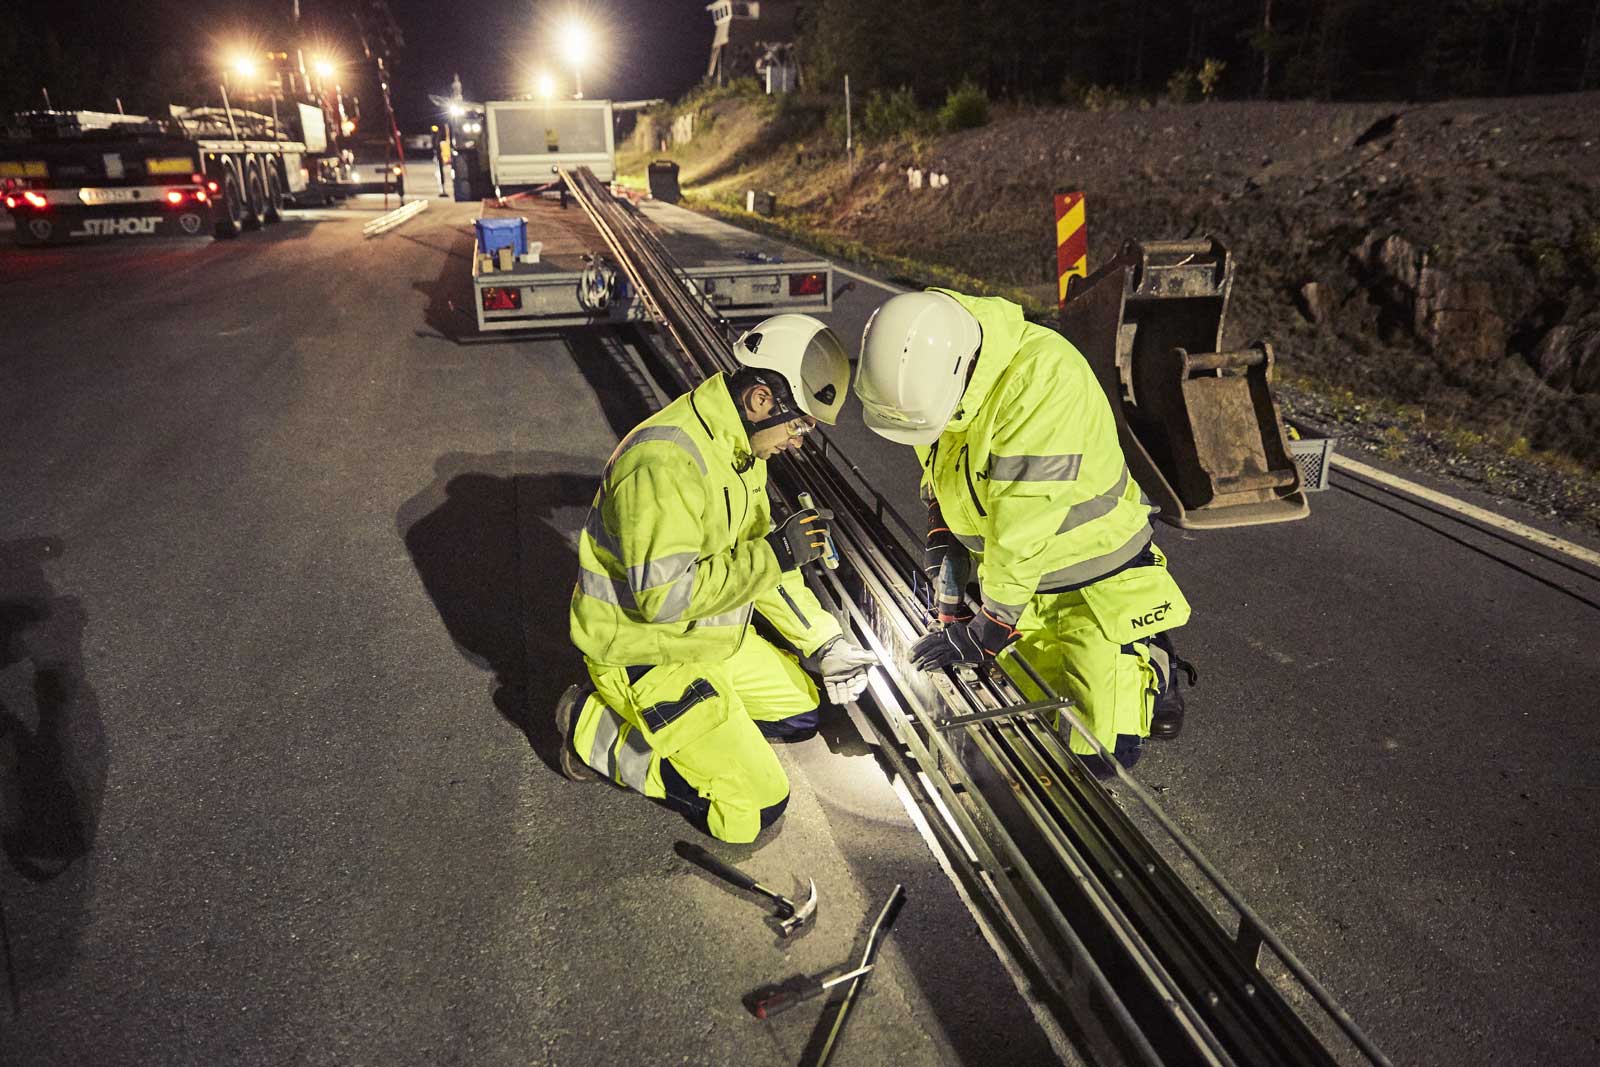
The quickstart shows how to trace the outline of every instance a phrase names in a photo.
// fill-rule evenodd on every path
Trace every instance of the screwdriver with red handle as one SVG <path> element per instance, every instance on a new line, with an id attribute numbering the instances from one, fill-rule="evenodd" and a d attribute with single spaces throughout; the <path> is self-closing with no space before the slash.
<path id="1" fill-rule="evenodd" d="M 759 988 L 748 995 L 747 1000 L 750 1009 L 757 1018 L 766 1019 L 800 1003 L 822 994 L 840 984 L 865 974 L 874 968 L 872 963 L 829 979 L 803 974 L 796 975 L 781 982 Z"/>

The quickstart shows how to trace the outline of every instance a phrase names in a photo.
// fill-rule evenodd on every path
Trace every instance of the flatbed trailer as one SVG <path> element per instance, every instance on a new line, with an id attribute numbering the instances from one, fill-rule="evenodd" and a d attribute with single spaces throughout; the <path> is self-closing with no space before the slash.
<path id="1" fill-rule="evenodd" d="M 277 221 L 286 202 L 320 199 L 330 195 L 340 161 L 328 148 L 318 109 L 301 106 L 297 119 L 311 143 L 285 135 L 277 118 L 238 109 L 174 108 L 171 117 L 156 118 L 92 112 L 33 112 L 17 117 L 0 140 L 0 185 L 5 207 L 15 218 L 18 244 L 62 243 L 109 237 L 213 235 L 224 238 Z"/>
<path id="2" fill-rule="evenodd" d="M 529 247 L 539 246 L 537 263 L 514 259 L 508 270 L 488 265 L 475 239 L 472 272 L 477 325 L 484 332 L 649 322 L 650 317 L 629 276 L 612 261 L 605 241 L 588 215 L 560 190 L 518 194 L 503 201 L 485 200 L 482 218 L 526 218 Z M 792 258 L 792 253 L 777 242 L 751 234 L 745 247 L 732 250 L 709 233 L 699 216 L 649 200 L 636 201 L 613 192 L 662 242 L 711 312 L 726 320 L 754 320 L 783 312 L 825 313 L 832 310 L 833 278 L 831 263 L 810 257 Z"/>

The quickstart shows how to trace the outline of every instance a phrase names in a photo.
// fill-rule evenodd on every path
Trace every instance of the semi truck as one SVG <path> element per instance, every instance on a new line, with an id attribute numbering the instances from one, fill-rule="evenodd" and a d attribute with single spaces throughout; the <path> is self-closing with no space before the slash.
<path id="1" fill-rule="evenodd" d="M 585 169 L 658 236 L 687 287 L 691 285 L 709 310 L 728 321 L 753 320 L 782 312 L 826 313 L 833 307 L 833 270 L 826 260 L 793 256 L 781 244 L 749 233 L 731 250 L 724 234 L 710 232 L 720 224 L 682 209 L 629 194 L 612 184 L 616 172 L 612 104 L 606 100 L 514 101 L 484 103 L 485 173 L 494 196 L 485 198 L 479 216 L 492 224 L 476 228 L 472 273 L 477 328 L 483 332 L 646 322 L 651 318 L 629 276 L 612 258 L 595 222 L 568 196 L 567 176 Z M 506 224 L 520 221 L 520 234 L 509 249 L 484 246 L 485 233 L 505 234 Z M 458 154 L 457 167 L 470 164 Z"/>

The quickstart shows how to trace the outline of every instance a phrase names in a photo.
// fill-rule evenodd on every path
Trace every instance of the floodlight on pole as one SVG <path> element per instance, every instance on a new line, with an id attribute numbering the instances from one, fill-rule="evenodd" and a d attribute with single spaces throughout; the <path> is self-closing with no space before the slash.
<path id="1" fill-rule="evenodd" d="M 313 63 L 313 68 L 316 74 L 321 78 L 326 80 L 330 80 L 334 78 L 337 72 L 337 67 L 332 61 L 326 58 L 316 58 Z"/>
<path id="2" fill-rule="evenodd" d="M 556 83 L 554 77 L 546 71 L 541 71 L 535 77 L 535 92 L 537 97 L 547 101 L 553 99 L 556 94 Z"/>
<path id="3" fill-rule="evenodd" d="M 559 42 L 562 53 L 573 70 L 575 86 L 575 97 L 581 99 L 583 95 L 581 76 L 581 66 L 591 58 L 592 40 L 589 28 L 580 20 L 573 18 L 564 23 L 559 31 Z"/>
<path id="4" fill-rule="evenodd" d="M 232 58 L 229 65 L 232 72 L 245 79 L 254 79 L 259 74 L 259 67 L 256 61 L 250 56 L 241 54 Z"/>

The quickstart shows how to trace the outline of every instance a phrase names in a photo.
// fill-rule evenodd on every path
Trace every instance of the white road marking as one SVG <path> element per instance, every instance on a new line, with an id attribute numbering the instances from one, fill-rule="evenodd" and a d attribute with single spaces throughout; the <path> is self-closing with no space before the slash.
<path id="1" fill-rule="evenodd" d="M 1600 552 L 1596 552 L 1556 536 L 1382 471 L 1336 453 L 1332 458 L 1333 465 L 1417 498 L 1443 507 L 1474 520 L 1567 555 L 1595 567 L 1600 567 Z"/>

